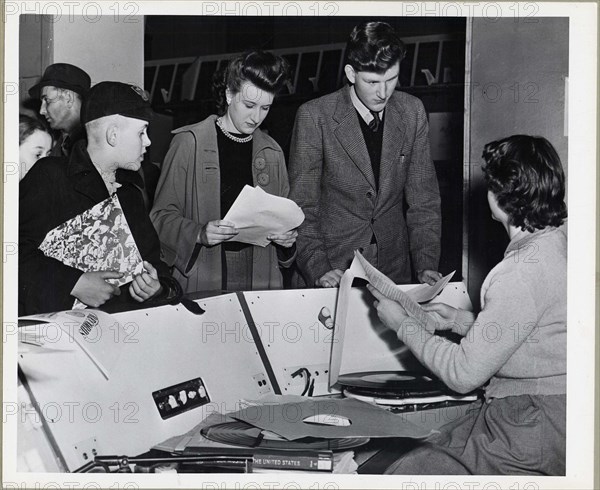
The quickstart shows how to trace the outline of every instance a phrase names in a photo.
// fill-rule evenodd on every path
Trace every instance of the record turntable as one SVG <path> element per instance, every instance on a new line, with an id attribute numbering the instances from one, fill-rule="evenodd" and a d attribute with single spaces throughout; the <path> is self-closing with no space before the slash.
<path id="1" fill-rule="evenodd" d="M 479 397 L 480 389 L 466 395 L 453 392 L 443 382 L 432 375 L 414 371 L 373 371 L 367 372 L 350 373 L 339 376 L 338 382 L 341 386 L 344 396 L 379 405 L 395 412 L 423 410 L 473 402 Z"/>

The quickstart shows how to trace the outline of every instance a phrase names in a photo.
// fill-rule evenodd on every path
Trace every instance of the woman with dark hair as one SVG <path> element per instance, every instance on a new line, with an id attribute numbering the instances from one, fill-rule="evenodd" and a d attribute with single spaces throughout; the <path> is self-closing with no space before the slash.
<path id="1" fill-rule="evenodd" d="M 174 267 L 173 274 L 179 281 L 185 291 L 276 289 L 283 286 L 280 267 L 289 267 L 295 259 L 296 230 L 268 237 L 272 243 L 264 248 L 231 241 L 238 233 L 233 224 L 221 219 L 227 212 L 245 185 L 260 186 L 264 191 L 277 196 L 287 197 L 289 192 L 288 177 L 283 153 L 279 145 L 258 128 L 269 112 L 276 94 L 287 81 L 288 65 L 284 59 L 269 52 L 250 51 L 230 61 L 222 77 L 218 77 L 213 88 L 219 112 L 198 123 L 177 129 L 162 168 L 153 208 L 150 215 L 159 235 L 166 262 Z"/>
<path id="2" fill-rule="evenodd" d="M 565 198 L 565 178 L 559 157 L 550 143 L 542 137 L 515 135 L 486 145 L 483 153 L 489 204 L 493 218 L 503 225 L 511 239 L 503 260 L 490 271 L 481 288 L 481 312 L 477 315 L 442 304 L 430 304 L 423 307 L 435 319 L 438 330 L 449 329 L 463 336 L 459 344 L 435 335 L 415 320 L 409 318 L 399 304 L 386 298 L 376 289 L 369 287 L 376 298 L 375 305 L 382 323 L 397 331 L 398 336 L 411 350 L 418 360 L 456 392 L 467 393 L 486 384 L 484 401 L 479 401 L 461 418 L 443 427 L 440 432 L 394 463 L 386 472 L 401 474 L 522 474 L 565 475 L 565 469 L 567 246 L 566 230 L 561 226 L 567 216 Z"/>
<path id="3" fill-rule="evenodd" d="M 53 139 L 47 126 L 41 120 L 22 114 L 19 117 L 19 157 L 20 181 L 39 159 L 49 155 L 52 147 Z"/>

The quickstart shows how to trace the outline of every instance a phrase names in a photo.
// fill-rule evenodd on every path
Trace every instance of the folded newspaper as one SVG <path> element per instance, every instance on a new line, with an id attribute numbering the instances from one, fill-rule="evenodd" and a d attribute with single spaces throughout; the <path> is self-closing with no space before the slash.
<path id="1" fill-rule="evenodd" d="M 132 281 L 134 274 L 140 273 L 143 269 L 143 260 L 135 242 L 116 193 L 112 196 L 80 214 L 70 219 L 48 232 L 39 247 L 45 256 L 56 259 L 69 266 L 85 272 L 104 271 L 116 271 L 124 274 L 120 279 L 106 279 L 112 284 L 119 286 Z M 85 308 L 84 304 L 76 300 L 73 308 Z"/>

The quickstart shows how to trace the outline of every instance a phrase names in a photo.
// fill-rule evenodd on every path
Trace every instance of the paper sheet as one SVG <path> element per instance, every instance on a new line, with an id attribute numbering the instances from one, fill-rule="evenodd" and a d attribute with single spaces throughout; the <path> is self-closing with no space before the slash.
<path id="1" fill-rule="evenodd" d="M 300 207 L 292 200 L 267 193 L 259 187 L 253 187 L 245 185 L 226 215 L 223 219 L 232 222 L 239 231 L 238 235 L 230 240 L 265 247 L 271 242 L 265 237 L 274 234 L 281 234 L 296 228 L 303 222 L 305 217 Z"/>
<path id="2" fill-rule="evenodd" d="M 416 319 L 430 331 L 434 331 L 437 327 L 437 322 L 422 309 L 416 300 L 403 291 L 386 276 L 369 263 L 360 252 L 355 251 L 355 257 L 349 269 L 346 270 L 341 280 L 337 299 L 333 336 L 329 368 L 329 389 L 338 382 L 341 367 L 343 347 L 351 287 L 354 279 L 359 278 L 365 279 L 380 291 L 385 296 L 401 304 L 410 316 Z M 434 287 L 429 286 L 419 293 L 422 297 L 431 296 L 430 300 L 443 289 L 455 272 L 438 281 Z M 437 289 L 440 283 L 444 284 Z"/>
<path id="3" fill-rule="evenodd" d="M 233 418 L 242 420 L 252 425 L 279 435 L 289 440 L 294 440 L 306 437 L 335 438 L 367 437 L 372 438 L 395 437 L 426 438 L 432 430 L 417 426 L 400 415 L 396 415 L 372 404 L 349 398 L 309 398 L 302 402 L 296 402 L 276 404 L 268 404 L 249 407 L 228 415 Z M 344 426 L 338 426 L 310 423 L 303 420 L 316 415 L 322 415 L 332 418 L 341 417 L 349 420 L 351 424 Z"/>
<path id="4" fill-rule="evenodd" d="M 355 258 L 352 262 L 350 268 L 346 270 L 342 277 L 339 288 L 336 305 L 334 321 L 333 336 L 331 344 L 331 350 L 328 379 L 328 387 L 330 388 L 337 383 L 341 367 L 344 338 L 349 302 L 349 298 L 352 285 L 355 278 L 360 278 L 368 280 L 361 263 Z"/>
<path id="5" fill-rule="evenodd" d="M 425 283 L 413 288 L 406 292 L 407 295 L 412 298 L 415 302 L 421 303 L 429 301 L 438 295 L 446 286 L 450 281 L 455 273 L 455 271 L 453 271 L 441 279 L 436 282 L 433 286 Z"/>

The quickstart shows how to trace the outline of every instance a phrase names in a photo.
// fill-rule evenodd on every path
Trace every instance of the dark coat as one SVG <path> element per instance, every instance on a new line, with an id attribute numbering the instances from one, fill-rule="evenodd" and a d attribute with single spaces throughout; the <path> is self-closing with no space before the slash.
<path id="1" fill-rule="evenodd" d="M 332 269 L 347 269 L 352 261 L 354 250 L 368 247 L 374 234 L 378 248 L 377 267 L 397 283 L 411 282 L 411 258 L 413 270 L 428 269 L 437 270 L 440 252 L 441 218 L 439 189 L 435 170 L 430 154 L 426 112 L 420 99 L 396 90 L 387 104 L 385 110 L 379 186 L 376 186 L 370 158 L 348 87 L 344 87 L 336 92 L 305 103 L 297 112 L 290 152 L 290 196 L 304 211 L 306 219 L 299 229 L 297 263 L 305 282 L 311 288 L 317 279 Z"/>
<path id="2" fill-rule="evenodd" d="M 92 162 L 85 146 L 85 141 L 81 141 L 73 147 L 70 157 L 50 157 L 39 160 L 20 183 L 19 218 L 19 315 L 71 309 L 75 298 L 69 294 L 83 272 L 63 264 L 58 260 L 46 257 L 38 248 L 48 231 L 83 212 L 109 197 L 105 184 Z M 117 173 L 117 182 L 122 184 L 117 194 L 133 236 L 143 258 L 155 267 L 164 287 L 172 281 L 168 267 L 160 260 L 160 243 L 148 215 L 142 195 L 143 181 L 137 172 L 119 169 Z M 128 290 L 129 285 L 123 285 L 121 295 L 102 305 L 108 308 L 112 302 L 138 304 L 130 296 Z"/>

